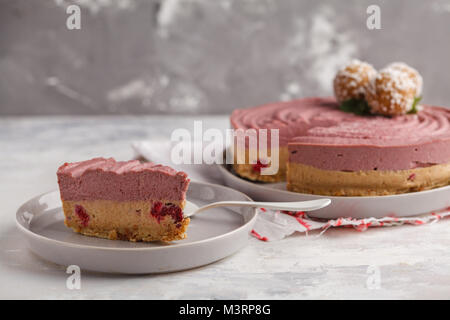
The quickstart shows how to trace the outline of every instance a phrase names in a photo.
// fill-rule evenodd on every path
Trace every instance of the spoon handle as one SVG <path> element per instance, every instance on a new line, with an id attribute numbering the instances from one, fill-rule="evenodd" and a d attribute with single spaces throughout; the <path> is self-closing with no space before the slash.
<path id="1" fill-rule="evenodd" d="M 212 203 L 197 209 L 192 215 L 211 208 L 226 206 L 260 207 L 276 210 L 297 211 L 310 211 L 320 209 L 327 206 L 331 203 L 331 199 L 318 199 L 316 200 L 305 201 L 291 202 L 262 202 L 240 201 L 223 201 Z"/>

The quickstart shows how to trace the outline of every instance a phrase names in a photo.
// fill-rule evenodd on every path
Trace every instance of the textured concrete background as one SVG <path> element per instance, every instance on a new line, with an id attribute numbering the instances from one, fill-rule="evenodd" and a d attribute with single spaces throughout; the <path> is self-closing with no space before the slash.
<path id="1" fill-rule="evenodd" d="M 5 115 L 185 113 L 228 113 L 234 108 L 250 106 L 277 100 L 285 100 L 312 95 L 330 95 L 332 78 L 338 66 L 354 57 L 365 59 L 379 68 L 392 61 L 402 60 L 417 68 L 425 79 L 424 102 L 441 105 L 450 105 L 450 0 L 391 0 L 387 1 L 345 0 L 340 1 L 284 0 L 153 0 L 0 0 L 0 115 Z M 66 7 L 72 3 L 81 6 L 81 30 L 70 31 L 66 27 Z M 381 30 L 368 30 L 366 26 L 367 8 L 371 3 L 381 6 Z"/>

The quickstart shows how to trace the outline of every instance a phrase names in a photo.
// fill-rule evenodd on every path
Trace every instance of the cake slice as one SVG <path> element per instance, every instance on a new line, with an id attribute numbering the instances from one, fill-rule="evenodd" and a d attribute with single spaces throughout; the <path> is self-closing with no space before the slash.
<path id="1" fill-rule="evenodd" d="M 116 161 L 112 158 L 95 158 L 87 161 L 71 163 L 66 163 L 59 167 L 57 174 L 66 226 L 81 234 L 103 238 L 136 241 L 170 241 L 184 239 L 186 236 L 185 232 L 189 223 L 190 219 L 182 215 L 186 200 L 186 192 L 190 181 L 185 172 L 178 172 L 170 167 L 148 163 L 142 163 L 138 160 L 124 161 Z"/>

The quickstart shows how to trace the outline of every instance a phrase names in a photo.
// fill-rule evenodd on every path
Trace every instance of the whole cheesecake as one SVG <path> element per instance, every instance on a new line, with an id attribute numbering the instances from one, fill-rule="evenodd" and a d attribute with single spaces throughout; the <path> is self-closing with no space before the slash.
<path id="1" fill-rule="evenodd" d="M 430 106 L 422 106 L 418 113 L 391 117 L 369 115 L 361 116 L 341 111 L 335 98 L 317 98 L 313 97 L 289 102 L 275 103 L 252 108 L 235 110 L 230 117 L 233 129 L 279 129 L 279 172 L 273 175 L 262 175 L 260 160 L 256 163 L 234 164 L 234 169 L 238 175 L 251 180 L 271 182 L 287 180 L 287 189 L 296 192 L 325 195 L 350 196 L 387 195 L 418 191 L 444 186 L 450 184 L 450 110 L 442 107 Z M 247 144 L 245 153 L 249 153 Z"/>

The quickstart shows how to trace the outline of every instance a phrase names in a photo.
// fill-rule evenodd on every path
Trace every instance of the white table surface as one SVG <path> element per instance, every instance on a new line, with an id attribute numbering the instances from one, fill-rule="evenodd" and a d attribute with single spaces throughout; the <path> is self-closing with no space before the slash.
<path id="1" fill-rule="evenodd" d="M 157 275 L 131 276 L 82 272 L 80 291 L 66 289 L 66 268 L 44 261 L 29 251 L 15 224 L 15 211 L 19 205 L 33 196 L 57 188 L 55 169 L 63 162 L 81 160 L 98 156 L 112 156 L 124 161 L 135 156 L 129 145 L 131 141 L 167 136 L 177 127 L 193 128 L 193 120 L 204 120 L 204 127 L 228 128 L 227 116 L 204 117 L 116 116 L 107 117 L 0 118 L 0 196 L 2 207 L 0 214 L 0 298 L 79 299 L 141 298 L 152 299 L 352 299 L 365 298 L 384 299 L 399 298 L 450 298 L 450 219 L 432 225 L 377 228 L 362 232 L 343 228 L 330 230 L 320 237 L 297 234 L 279 242 L 263 242 L 252 238 L 247 247 L 232 256 L 213 264 L 189 271 Z M 370 279 L 379 279 L 379 286 L 370 285 Z M 379 270 L 379 278 L 374 274 L 369 270 Z"/>

